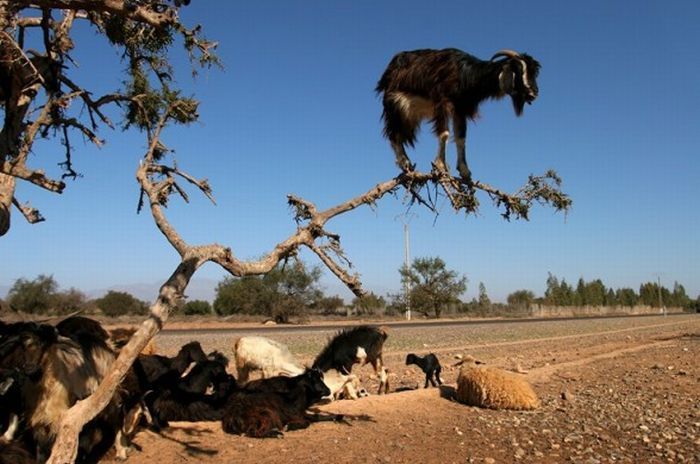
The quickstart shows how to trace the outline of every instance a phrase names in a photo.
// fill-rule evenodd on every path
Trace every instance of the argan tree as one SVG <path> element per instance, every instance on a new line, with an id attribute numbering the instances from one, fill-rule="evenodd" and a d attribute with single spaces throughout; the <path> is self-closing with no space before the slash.
<path id="1" fill-rule="evenodd" d="M 434 210 L 439 197 L 447 197 L 454 210 L 475 214 L 479 208 L 479 194 L 490 198 L 506 219 L 526 219 L 533 202 L 549 204 L 558 210 L 568 210 L 571 200 L 559 190 L 560 180 L 552 170 L 541 176 L 531 176 L 520 190 L 511 195 L 478 180 L 468 187 L 445 171 L 404 173 L 377 184 L 340 204 L 321 210 L 311 201 L 290 194 L 287 199 L 298 227 L 293 234 L 274 245 L 258 260 L 242 261 L 229 245 L 189 243 L 171 224 L 164 208 L 173 193 L 188 201 L 186 183 L 213 200 L 212 191 L 207 181 L 180 170 L 163 136 L 164 129 L 173 124 L 186 125 L 198 120 L 198 102 L 181 94 L 172 78 L 171 54 L 181 47 L 196 67 L 218 65 L 214 43 L 204 39 L 200 26 L 188 27 L 180 21 L 179 12 L 190 0 L 0 0 L 0 103 L 5 113 L 0 138 L 0 237 L 9 231 L 13 206 L 30 223 L 44 220 L 39 211 L 17 198 L 16 182 L 25 182 L 50 192 L 61 193 L 66 187 L 65 179 L 79 175 L 72 140 L 78 135 L 98 146 L 104 142 L 97 134 L 116 126 L 143 132 L 147 147 L 135 175 L 140 187 L 139 210 L 149 211 L 158 229 L 181 259 L 161 288 L 142 325 L 122 351 L 94 394 L 73 406 L 64 416 L 49 462 L 62 464 L 75 461 L 78 435 L 83 426 L 105 407 L 138 353 L 165 324 L 170 313 L 182 303 L 185 290 L 194 273 L 206 262 L 215 263 L 235 277 L 266 274 L 305 246 L 358 297 L 364 293 L 358 275 L 350 273 L 350 264 L 340 246 L 340 235 L 327 229 L 328 222 L 363 205 L 374 205 L 387 194 L 405 191 L 407 205 L 419 204 Z M 80 21 L 90 24 L 104 40 L 105 46 L 119 49 L 126 66 L 122 88 L 100 96 L 91 91 L 96 82 L 78 82 L 70 52 L 81 44 L 74 42 L 73 25 Z M 47 175 L 45 168 L 55 161 L 34 147 L 38 139 L 50 139 L 63 154 L 61 179 Z M 121 107 L 123 120 L 115 122 L 108 118 L 107 104 Z M 32 44 L 41 43 L 39 50 L 30 50 L 28 36 L 32 33 Z"/>
<path id="2" fill-rule="evenodd" d="M 401 276 L 402 283 L 410 289 L 410 298 L 412 307 L 426 316 L 434 314 L 436 318 L 440 318 L 443 310 L 447 305 L 459 302 L 459 296 L 466 290 L 467 278 L 459 275 L 456 271 L 447 269 L 445 261 L 438 257 L 428 257 L 426 258 L 416 258 L 409 267 L 404 266 L 399 269 Z"/>

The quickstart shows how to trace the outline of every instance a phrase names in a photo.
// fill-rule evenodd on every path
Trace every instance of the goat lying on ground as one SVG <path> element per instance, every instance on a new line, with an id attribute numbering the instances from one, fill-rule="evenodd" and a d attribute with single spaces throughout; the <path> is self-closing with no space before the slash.
<path id="1" fill-rule="evenodd" d="M 15 442 L 6 442 L 0 441 L 0 464 L 36 464 L 37 462 L 22 444 Z"/>
<path id="2" fill-rule="evenodd" d="M 382 351 L 384 343 L 388 335 L 384 328 L 369 326 L 359 326 L 354 328 L 344 330 L 335 335 L 316 358 L 312 366 L 324 372 L 333 369 L 346 375 L 351 373 L 352 366 L 358 363 L 362 365 L 366 362 L 372 365 L 380 381 L 378 394 L 388 393 L 389 386 L 387 372 L 383 364 Z"/>
<path id="3" fill-rule="evenodd" d="M 414 364 L 421 368 L 422 371 L 426 374 L 426 378 L 424 388 L 427 388 L 429 382 L 434 387 L 438 385 L 442 385 L 442 379 L 440 378 L 441 366 L 437 357 L 437 356 L 431 353 L 423 357 L 421 357 L 412 353 L 407 355 L 406 360 L 406 365 Z"/>
<path id="4" fill-rule="evenodd" d="M 140 355 L 135 364 L 135 368 L 142 369 L 145 380 L 149 385 L 157 383 L 161 377 L 175 371 L 181 376 L 192 362 L 199 362 L 206 361 L 207 357 L 201 347 L 200 343 L 195 340 L 182 346 L 175 357 L 170 358 L 160 355 Z"/>
<path id="5" fill-rule="evenodd" d="M 216 421 L 222 419 L 225 406 L 231 394 L 238 389 L 235 378 L 227 374 L 218 378 L 214 382 L 213 393 L 209 394 L 195 393 L 183 390 L 176 385 L 148 392 L 144 398 L 153 420 L 153 425 L 157 430 L 168 426 L 168 421 L 187 421 L 191 422 L 204 421 Z"/>
<path id="6" fill-rule="evenodd" d="M 356 375 L 352 374 L 345 375 L 334 369 L 323 372 L 323 380 L 330 392 L 328 399 L 332 400 L 345 399 L 350 399 L 354 400 L 359 398 L 368 396 L 367 391 L 360 385 L 359 380 Z"/>
<path id="7" fill-rule="evenodd" d="M 243 434 L 250 437 L 261 438 L 282 436 L 284 430 L 294 430 L 308 427 L 312 422 L 323 420 L 341 420 L 342 416 L 333 415 L 329 416 L 313 415 L 307 412 L 308 408 L 330 394 L 330 390 L 323 382 L 323 373 L 317 369 L 310 369 L 296 377 L 281 377 L 257 380 L 249 383 L 245 389 L 232 394 L 227 404 L 222 421 L 223 431 L 232 434 Z"/>
<path id="8" fill-rule="evenodd" d="M 240 337 L 234 344 L 234 353 L 239 384 L 243 385 L 248 381 L 250 373 L 257 370 L 262 371 L 262 378 L 268 378 L 281 375 L 290 376 L 295 376 L 304 372 L 304 367 L 299 363 L 286 346 L 274 340 L 257 336 Z"/>
<path id="9" fill-rule="evenodd" d="M 414 146 L 417 130 L 422 120 L 429 119 L 433 121 L 433 130 L 440 142 L 434 164 L 440 170 L 447 171 L 445 156 L 446 143 L 449 137 L 448 118 L 452 119 L 455 143 L 457 148 L 457 169 L 463 179 L 471 185 L 471 174 L 466 161 L 467 119 L 476 119 L 479 106 L 484 100 L 491 98 L 499 99 L 507 95 L 511 97 L 516 115 L 521 116 L 525 102 L 529 104 L 538 97 L 537 77 L 541 65 L 531 56 L 508 50 L 500 50 L 487 62 L 457 49 L 432 50 L 425 49 L 398 53 L 393 57 L 378 83 L 375 91 L 383 94 L 383 106 L 384 134 L 388 138 L 395 153 L 397 165 L 405 172 L 412 171 L 413 167 L 405 151 L 405 145 Z"/>
<path id="10" fill-rule="evenodd" d="M 114 358 L 104 340 L 104 334 L 96 328 L 93 321 L 81 317 L 77 320 L 68 320 L 61 326 L 62 336 L 57 328 L 42 324 L 20 323 L 3 326 L 0 344 L 0 367 L 7 369 L 16 369 L 25 375 L 27 380 L 21 388 L 21 395 L 23 402 L 22 419 L 27 428 L 27 436 L 34 443 L 39 462 L 43 461 L 50 453 L 63 413 L 77 401 L 93 393 Z M 94 462 L 109 448 L 118 434 L 119 422 L 118 394 L 103 412 L 85 426 L 81 432 L 78 459 L 83 461 Z M 119 457 L 126 457 L 126 451 L 119 439 L 116 443 Z"/>
<path id="11" fill-rule="evenodd" d="M 208 355 L 206 360 L 195 363 L 186 375 L 179 379 L 178 384 L 178 388 L 186 392 L 197 394 L 205 394 L 210 386 L 214 386 L 215 383 L 227 378 L 228 375 L 226 369 L 229 363 L 228 358 L 218 351 L 214 351 Z"/>

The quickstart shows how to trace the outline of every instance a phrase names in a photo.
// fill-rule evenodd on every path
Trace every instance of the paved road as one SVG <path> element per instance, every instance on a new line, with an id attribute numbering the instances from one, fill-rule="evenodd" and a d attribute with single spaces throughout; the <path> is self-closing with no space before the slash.
<path id="1" fill-rule="evenodd" d="M 260 334 L 267 335 L 306 332 L 315 332 L 336 331 L 353 324 L 351 324 L 344 325 L 321 324 L 317 325 L 290 325 L 264 326 L 237 328 L 214 328 L 192 329 L 165 329 L 160 332 L 164 335 L 191 334 L 216 334 L 220 335 L 243 334 Z M 393 329 L 437 327 L 451 327 L 485 325 L 500 324 L 556 322 L 584 319 L 588 320 L 628 318 L 658 317 L 660 315 L 655 314 L 651 315 L 617 316 L 593 317 L 577 318 L 573 317 L 563 318 L 500 319 L 478 320 L 462 320 L 395 322 L 386 322 L 379 324 Z M 683 313 L 670 314 L 666 317 L 677 316 L 687 314 Z"/>

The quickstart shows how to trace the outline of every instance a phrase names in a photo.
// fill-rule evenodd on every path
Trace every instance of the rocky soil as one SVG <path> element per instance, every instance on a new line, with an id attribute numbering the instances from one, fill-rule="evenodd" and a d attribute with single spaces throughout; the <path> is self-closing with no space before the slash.
<path id="1" fill-rule="evenodd" d="M 145 429 L 137 435 L 129 463 L 220 463 L 243 462 L 268 463 L 292 462 L 375 463 L 457 463 L 566 462 L 581 463 L 700 462 L 700 317 L 693 315 L 680 316 L 479 325 L 464 327 L 391 329 L 384 359 L 391 370 L 392 393 L 381 396 L 374 395 L 354 401 L 340 401 L 319 407 L 323 410 L 347 415 L 347 423 L 319 423 L 300 431 L 289 432 L 281 439 L 259 440 L 223 434 L 219 423 L 175 423 L 159 435 Z M 465 406 L 452 400 L 458 368 L 450 366 L 463 354 L 469 354 L 489 364 L 523 373 L 533 385 L 544 405 L 534 412 L 494 411 Z M 235 335 L 210 332 L 191 334 L 161 334 L 157 340 L 161 351 L 170 354 L 189 339 L 199 339 L 207 350 L 218 349 L 229 355 Z M 444 387 L 422 389 L 423 375 L 413 366 L 405 366 L 403 360 L 408 352 L 424 353 L 435 352 L 443 362 Z M 301 360 L 309 362 L 331 333 L 310 331 L 267 335 L 288 344 Z M 359 371 L 366 386 L 373 391 L 377 384 L 368 366 Z"/>

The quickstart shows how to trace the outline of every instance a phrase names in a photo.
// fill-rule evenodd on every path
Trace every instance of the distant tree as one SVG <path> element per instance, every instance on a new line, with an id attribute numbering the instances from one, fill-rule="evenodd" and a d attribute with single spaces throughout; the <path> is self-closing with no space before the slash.
<path id="1" fill-rule="evenodd" d="M 459 297 L 466 289 L 467 278 L 452 270 L 448 270 L 444 261 L 438 257 L 429 257 L 425 258 L 416 258 L 410 267 L 402 266 L 399 270 L 403 285 L 410 284 L 411 308 L 428 315 L 432 312 L 436 318 L 440 318 L 443 310 L 446 306 L 455 303 L 459 303 Z"/>
<path id="2" fill-rule="evenodd" d="M 217 285 L 216 292 L 216 296 L 213 305 L 214 312 L 219 315 L 244 314 L 271 314 L 271 310 L 274 296 L 274 292 L 260 276 L 251 276 L 235 277 L 227 276 Z"/>
<path id="3" fill-rule="evenodd" d="M 618 303 L 615 291 L 611 288 L 609 288 L 605 296 L 605 305 L 608 306 L 616 306 L 620 303 Z"/>
<path id="4" fill-rule="evenodd" d="M 369 292 L 361 298 L 357 297 L 353 299 L 352 306 L 359 314 L 374 315 L 384 311 L 387 305 L 386 301 L 382 296 L 378 296 L 372 292 Z"/>
<path id="5" fill-rule="evenodd" d="M 639 299 L 637 293 L 631 288 L 621 288 L 616 290 L 615 295 L 617 303 L 622 306 L 627 306 L 632 307 L 636 305 Z"/>
<path id="6" fill-rule="evenodd" d="M 669 306 L 671 301 L 671 294 L 668 289 L 662 286 L 660 287 L 656 282 L 647 282 L 640 285 L 639 297 L 639 301 L 641 304 L 654 307 Z"/>
<path id="7" fill-rule="evenodd" d="M 674 286 L 673 291 L 670 297 L 670 306 L 687 308 L 690 304 L 691 300 L 686 293 L 685 287 L 677 282 L 674 282 Z"/>
<path id="8" fill-rule="evenodd" d="M 74 288 L 67 289 L 69 290 L 54 293 L 51 297 L 51 311 L 57 314 L 67 314 L 84 309 L 87 299 L 84 293 L 79 290 Z"/>
<path id="9" fill-rule="evenodd" d="M 17 279 L 9 290 L 7 298 L 7 302 L 13 311 L 21 311 L 29 313 L 39 314 L 48 312 L 51 307 L 52 299 L 59 286 L 52 276 L 40 275 L 32 281 L 22 278 Z"/>
<path id="10" fill-rule="evenodd" d="M 314 310 L 322 314 L 332 314 L 336 313 L 338 309 L 343 308 L 345 305 L 344 299 L 339 296 L 335 295 L 336 296 L 325 297 L 321 297 L 318 301 L 314 303 Z"/>
<path id="11" fill-rule="evenodd" d="M 603 283 L 600 279 L 597 279 L 587 283 L 585 289 L 586 300 L 585 304 L 592 306 L 601 306 L 605 305 L 605 298 L 607 293 L 607 289 Z"/>
<path id="12" fill-rule="evenodd" d="M 384 313 L 389 316 L 395 316 L 400 315 L 405 313 L 407 308 L 407 297 L 405 291 L 401 291 L 397 293 L 388 293 L 386 306 L 384 309 Z"/>
<path id="13" fill-rule="evenodd" d="M 688 310 L 689 310 L 693 312 L 700 313 L 700 295 L 698 295 L 698 297 L 693 301 L 689 304 Z"/>
<path id="14" fill-rule="evenodd" d="M 212 314 L 212 308 L 211 304 L 207 301 L 203 300 L 193 300 L 189 301 L 184 305 L 182 310 L 184 315 L 205 315 Z"/>
<path id="15" fill-rule="evenodd" d="M 132 295 L 126 292 L 114 291 L 109 291 L 102 297 L 94 301 L 97 306 L 106 316 L 114 317 L 131 314 L 138 315 L 146 314 L 148 310 L 148 304 L 136 298 Z"/>
<path id="16" fill-rule="evenodd" d="M 483 282 L 479 282 L 478 293 L 478 304 L 483 308 L 487 308 L 491 306 L 491 301 L 487 294 L 486 288 Z"/>
<path id="17" fill-rule="evenodd" d="M 280 265 L 263 276 L 227 277 L 217 285 L 216 296 L 213 306 L 215 312 L 220 315 L 237 314 L 261 314 L 272 318 L 281 323 L 289 322 L 291 317 L 302 315 L 324 297 L 318 286 L 322 271 L 316 266 L 308 267 L 301 261 L 297 260 L 284 266 Z"/>
<path id="18" fill-rule="evenodd" d="M 546 287 L 544 299 L 545 304 L 556 306 L 570 306 L 574 304 L 574 291 L 570 285 L 562 278 L 561 283 L 552 273 L 548 273 L 548 277 L 546 283 Z"/>
<path id="19" fill-rule="evenodd" d="M 586 284 L 583 278 L 584 277 L 580 277 L 577 283 L 576 289 L 573 296 L 573 304 L 576 306 L 585 306 L 587 303 L 587 297 Z"/>
<path id="20" fill-rule="evenodd" d="M 535 296 L 533 292 L 529 290 L 518 290 L 513 292 L 507 296 L 507 303 L 512 307 L 519 309 L 525 309 L 529 307 L 535 300 Z"/>

